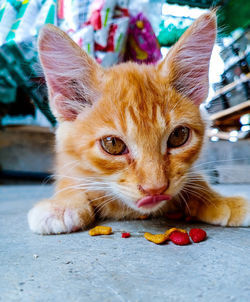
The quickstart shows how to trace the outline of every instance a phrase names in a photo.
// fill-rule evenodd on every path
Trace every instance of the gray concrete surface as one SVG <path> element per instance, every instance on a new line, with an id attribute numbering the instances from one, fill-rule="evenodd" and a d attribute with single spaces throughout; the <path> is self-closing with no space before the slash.
<path id="1" fill-rule="evenodd" d="M 6 170 L 20 172 L 43 172 L 48 173 L 52 171 L 54 159 L 53 156 L 54 152 L 54 136 L 53 129 L 35 126 L 8 126 L 0 129 L 0 166 L 2 170 Z"/>
<path id="2" fill-rule="evenodd" d="M 129 301 L 164 301 L 179 302 L 210 301 L 214 302 L 235 301 L 243 302 L 250 301 L 250 228 L 228 228 L 216 227 L 203 224 L 189 224 L 163 220 L 131 221 L 124 221 L 120 222 L 110 221 L 103 223 L 112 226 L 114 232 L 113 236 L 90 237 L 87 232 L 82 232 L 65 235 L 49 236 L 40 236 L 31 233 L 28 228 L 26 216 L 28 210 L 38 199 L 51 195 L 52 186 L 31 186 L 0 186 L 0 301 L 86 301 L 90 302 Z M 188 229 L 192 227 L 200 226 L 207 231 L 208 239 L 202 243 L 185 246 L 177 246 L 171 243 L 162 246 L 158 246 L 145 240 L 142 235 L 146 231 L 157 233 L 173 226 L 177 226 Z M 250 196 L 250 186 L 245 185 L 218 186 L 219 190 L 227 194 L 234 193 L 242 193 Z M 130 231 L 133 237 L 126 239 L 121 238 L 121 231 Z"/>

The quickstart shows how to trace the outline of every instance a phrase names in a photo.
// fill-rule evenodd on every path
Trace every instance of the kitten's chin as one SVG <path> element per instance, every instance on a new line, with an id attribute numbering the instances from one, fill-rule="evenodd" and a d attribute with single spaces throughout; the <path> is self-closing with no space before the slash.
<path id="1" fill-rule="evenodd" d="M 166 202 L 170 200 L 172 197 L 169 195 L 155 195 L 153 196 L 147 196 L 140 199 L 134 202 L 124 202 L 128 205 L 133 209 L 143 214 L 150 214 L 157 211 L 166 204 Z"/>
<path id="2" fill-rule="evenodd" d="M 121 192 L 119 192 L 120 202 L 125 205 L 142 214 L 150 214 L 154 212 L 156 212 L 167 203 L 167 201 L 171 200 L 172 196 L 168 194 L 156 195 L 145 196 L 145 197 L 133 200 L 133 198 L 131 201 L 131 197 L 124 195 L 126 194 L 121 194 Z"/>

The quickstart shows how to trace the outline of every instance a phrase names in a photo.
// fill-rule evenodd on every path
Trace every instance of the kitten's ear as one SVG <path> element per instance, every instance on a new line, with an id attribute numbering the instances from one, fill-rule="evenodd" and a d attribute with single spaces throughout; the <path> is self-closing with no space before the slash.
<path id="1" fill-rule="evenodd" d="M 92 104 L 99 94 L 98 87 L 98 83 L 102 73 L 102 68 L 91 58 L 65 33 L 53 25 L 45 25 L 40 33 L 38 44 L 40 61 L 42 65 L 44 72 L 48 88 L 51 108 L 56 117 L 60 120 L 74 120 L 84 107 Z"/>
<path id="2" fill-rule="evenodd" d="M 212 51 L 216 36 L 216 14 L 214 10 L 201 16 L 188 28 L 176 44 L 172 47 L 167 56 L 158 66 L 160 72 L 164 77 L 168 77 L 170 84 L 179 92 L 188 97 L 197 105 L 204 101 L 208 93 L 209 84 L 208 80 L 209 64 Z"/>

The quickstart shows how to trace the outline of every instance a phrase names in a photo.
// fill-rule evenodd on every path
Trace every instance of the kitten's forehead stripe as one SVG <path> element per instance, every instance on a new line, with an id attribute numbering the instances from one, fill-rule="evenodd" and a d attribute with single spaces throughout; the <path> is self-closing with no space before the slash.
<path id="1" fill-rule="evenodd" d="M 135 126 L 136 125 L 137 125 L 139 121 L 140 117 L 138 116 L 136 116 L 135 112 L 132 106 L 129 106 L 128 109 L 128 116 L 130 117 L 130 121 L 132 120 Z M 138 111 L 137 112 L 138 114 Z"/>
<path id="2" fill-rule="evenodd" d="M 156 115 L 156 107 L 154 104 L 152 107 L 152 114 L 151 119 L 153 119 Z"/>
<path id="3" fill-rule="evenodd" d="M 131 137 L 136 128 L 137 120 L 134 113 L 133 109 L 130 105 L 130 107 L 126 108 L 125 115 L 126 121 L 125 119 L 126 127 L 126 136 Z"/>
<path id="4" fill-rule="evenodd" d="M 165 129 L 166 127 L 166 117 L 164 117 L 162 110 L 159 105 L 157 105 L 156 110 L 156 115 L 158 124 L 160 128 L 161 129 Z"/>

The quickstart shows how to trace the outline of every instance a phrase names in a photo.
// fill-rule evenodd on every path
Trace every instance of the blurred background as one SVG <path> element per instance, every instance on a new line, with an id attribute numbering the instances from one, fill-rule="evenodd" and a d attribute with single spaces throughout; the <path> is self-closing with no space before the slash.
<path id="1" fill-rule="evenodd" d="M 250 183 L 250 88 L 249 84 L 250 74 L 250 45 L 250 2 L 239 0 L 131 0 L 22 0 L 0 0 L 0 183 L 49 182 L 53 171 L 54 134 L 56 122 L 48 106 L 47 92 L 45 82 L 39 66 L 36 46 L 37 36 L 41 27 L 47 23 L 55 24 L 70 35 L 72 39 L 100 64 L 105 67 L 125 61 L 134 61 L 140 63 L 153 64 L 165 57 L 169 50 L 195 19 L 212 7 L 217 7 L 219 34 L 213 51 L 210 68 L 210 92 L 204 104 L 211 120 L 211 127 L 207 133 L 208 143 L 199 164 L 199 169 L 205 172 L 213 183 Z"/>

